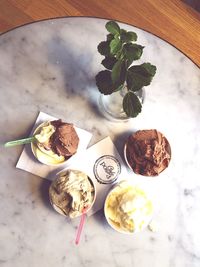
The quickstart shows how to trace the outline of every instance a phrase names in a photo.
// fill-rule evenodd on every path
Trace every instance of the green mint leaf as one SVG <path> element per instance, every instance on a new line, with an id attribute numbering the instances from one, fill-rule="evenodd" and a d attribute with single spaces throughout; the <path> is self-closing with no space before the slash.
<path id="1" fill-rule="evenodd" d="M 100 54 L 105 56 L 110 55 L 110 42 L 108 41 L 104 41 L 100 43 L 97 48 L 99 53 L 100 53 Z"/>
<path id="2" fill-rule="evenodd" d="M 156 71 L 156 67 L 152 65 L 149 63 L 143 63 L 145 64 L 133 66 L 128 69 L 127 77 L 126 82 L 127 80 L 127 86 L 129 90 L 136 91 L 140 90 L 143 86 L 147 86 L 150 85 L 151 82 Z"/>
<path id="3" fill-rule="evenodd" d="M 121 28 L 120 35 L 121 41 L 124 43 L 129 43 L 137 40 L 137 34 L 133 32 L 128 32 L 122 29 Z"/>
<path id="4" fill-rule="evenodd" d="M 140 45 L 130 43 L 123 45 L 123 55 L 126 60 L 127 58 L 128 66 L 130 66 L 134 60 L 138 60 L 142 55 L 144 47 Z"/>
<path id="5" fill-rule="evenodd" d="M 102 94 L 107 95 L 111 94 L 114 91 L 113 88 L 112 80 L 111 76 L 111 72 L 107 70 L 103 70 L 105 71 L 101 71 L 96 75 L 95 80 L 96 78 L 96 84 L 99 90 Z"/>
<path id="6" fill-rule="evenodd" d="M 142 108 L 142 106 L 139 99 L 138 98 L 133 92 L 130 91 L 124 96 L 123 101 L 123 108 L 128 117 L 135 117 L 141 112 Z"/>
<path id="7" fill-rule="evenodd" d="M 120 60 L 116 62 L 113 67 L 111 75 L 112 81 L 114 85 L 115 89 L 116 88 L 120 87 L 118 86 L 124 83 L 125 81 L 126 70 L 125 63 L 124 61 L 120 61 Z"/>
<path id="8" fill-rule="evenodd" d="M 124 43 L 126 42 L 126 37 L 127 31 L 123 29 L 120 29 L 120 38 L 123 44 Z"/>
<path id="9" fill-rule="evenodd" d="M 112 70 L 112 69 L 114 65 L 117 61 L 118 60 L 114 57 L 105 57 L 105 58 L 101 63 L 104 67 L 110 70 Z"/>
<path id="10" fill-rule="evenodd" d="M 150 63 L 143 63 L 141 66 L 145 68 L 148 73 L 153 77 L 155 74 L 157 69 L 156 66 L 155 66 Z"/>
<path id="11" fill-rule="evenodd" d="M 107 31 L 114 35 L 119 34 L 120 34 L 120 28 L 118 24 L 114 21 L 110 21 L 106 23 L 105 28 L 106 26 Z"/>
<path id="12" fill-rule="evenodd" d="M 117 37 L 115 37 L 110 43 L 110 52 L 112 55 L 116 55 L 118 51 L 119 52 L 120 51 L 122 47 L 122 43 L 120 39 Z"/>
<path id="13" fill-rule="evenodd" d="M 122 60 L 123 59 L 122 50 L 119 50 L 116 54 L 115 56 L 117 60 Z"/>
<path id="14" fill-rule="evenodd" d="M 137 41 L 137 34 L 135 32 L 129 31 L 127 32 L 129 33 L 127 33 L 131 42 L 132 40 L 133 42 Z"/>
<path id="15" fill-rule="evenodd" d="M 114 39 L 114 35 L 112 34 L 108 34 L 107 37 L 107 41 L 112 41 L 110 40 Z"/>
<path id="16" fill-rule="evenodd" d="M 115 88 L 113 92 L 116 92 L 121 90 L 124 86 L 124 84 L 119 85 L 117 88 Z"/>

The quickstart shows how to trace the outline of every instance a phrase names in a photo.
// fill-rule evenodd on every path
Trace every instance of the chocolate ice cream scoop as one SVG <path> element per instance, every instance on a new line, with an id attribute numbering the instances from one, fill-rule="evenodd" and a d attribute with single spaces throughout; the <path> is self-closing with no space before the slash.
<path id="1" fill-rule="evenodd" d="M 51 136 L 50 141 L 52 150 L 57 154 L 60 156 L 69 157 L 76 153 L 78 146 L 79 142 L 79 138 L 72 124 L 62 122 L 61 120 L 55 120 L 57 121 L 52 121 L 51 123 L 55 128 L 55 133 Z"/>
<path id="2" fill-rule="evenodd" d="M 129 137 L 126 146 L 125 156 L 129 165 L 135 173 L 147 176 L 155 176 L 162 172 L 166 168 L 168 167 L 171 157 L 171 151 L 169 143 L 165 136 L 161 133 L 154 129 L 149 130 L 142 130 L 138 131 L 130 136 Z"/>

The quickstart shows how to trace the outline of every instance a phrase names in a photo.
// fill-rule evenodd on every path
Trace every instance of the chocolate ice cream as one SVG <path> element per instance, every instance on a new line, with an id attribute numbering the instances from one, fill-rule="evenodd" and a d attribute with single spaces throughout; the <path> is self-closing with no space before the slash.
<path id="1" fill-rule="evenodd" d="M 60 120 L 55 120 L 57 121 L 52 121 L 51 123 L 55 128 L 55 133 L 51 136 L 50 141 L 50 146 L 53 151 L 60 156 L 63 156 L 67 158 L 71 156 L 76 153 L 78 147 L 79 139 L 79 138 L 73 126 L 73 124 L 65 123 Z"/>
<path id="2" fill-rule="evenodd" d="M 162 172 L 166 168 L 168 167 L 171 157 L 171 151 L 170 146 L 167 140 L 163 134 L 154 129 L 150 130 L 142 130 L 138 131 L 130 136 L 126 144 L 126 157 L 129 164 L 135 173 L 147 176 L 155 176 Z"/>

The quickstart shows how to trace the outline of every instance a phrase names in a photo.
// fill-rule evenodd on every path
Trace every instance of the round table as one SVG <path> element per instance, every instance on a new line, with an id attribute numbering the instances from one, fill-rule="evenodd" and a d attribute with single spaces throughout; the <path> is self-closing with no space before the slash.
<path id="1" fill-rule="evenodd" d="M 200 112 L 200 71 L 194 63 L 175 48 L 158 38 L 144 31 L 125 24 L 120 24 L 124 29 L 136 31 L 139 43 L 145 46 L 141 62 L 150 62 L 157 66 L 157 72 L 151 85 L 146 88 L 146 97 L 142 112 L 139 116 L 125 123 L 112 122 L 102 116 L 98 108 L 99 93 L 96 87 L 94 77 L 102 68 L 101 63 L 102 57 L 97 51 L 97 44 L 106 38 L 105 20 L 92 18 L 61 18 L 34 23 L 16 29 L 0 36 L 0 101 L 1 105 L 0 130 L 1 153 L 0 206 L 1 210 L 0 221 L 0 266 L 27 266 L 31 267 L 40 266 L 72 266 L 103 267 L 110 266 L 125 267 L 140 266 L 169 267 L 200 266 L 200 234 L 199 230 L 200 220 L 200 163 L 200 126 L 199 122 Z M 69 220 L 55 212 L 49 204 L 48 191 L 50 182 L 15 167 L 23 147 L 4 148 L 2 144 L 8 141 L 28 136 L 39 111 L 42 111 L 92 132 L 93 135 L 90 146 L 107 136 L 111 137 L 122 158 L 124 141 L 130 133 L 140 129 L 156 129 L 165 134 L 171 144 L 172 156 L 169 168 L 155 178 L 142 177 L 129 172 L 133 179 L 144 184 L 154 192 L 155 211 L 154 218 L 158 226 L 155 234 L 147 229 L 141 233 L 130 236 L 117 233 L 109 227 L 105 220 L 102 210 L 87 219 L 79 246 L 75 245 L 74 241 L 79 219 Z"/>

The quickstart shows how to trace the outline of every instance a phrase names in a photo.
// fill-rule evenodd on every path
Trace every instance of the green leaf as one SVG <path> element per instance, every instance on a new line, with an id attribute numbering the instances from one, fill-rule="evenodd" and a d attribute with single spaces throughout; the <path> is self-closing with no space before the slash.
<path id="1" fill-rule="evenodd" d="M 120 51 L 122 47 L 122 43 L 120 39 L 117 37 L 115 37 L 110 43 L 110 51 L 112 55 L 116 55 L 116 53 Z"/>
<path id="2" fill-rule="evenodd" d="M 120 29 L 120 38 L 122 42 L 122 43 L 126 42 L 126 37 L 127 31 L 123 29 Z"/>
<path id="3" fill-rule="evenodd" d="M 106 26 L 107 31 L 114 35 L 119 34 L 120 34 L 120 28 L 118 24 L 114 21 L 110 21 L 106 23 L 105 28 Z"/>
<path id="4" fill-rule="evenodd" d="M 110 34 L 108 34 L 107 37 L 107 41 L 111 41 L 114 37 L 114 35 Z"/>
<path id="5" fill-rule="evenodd" d="M 119 85 L 123 84 L 125 80 L 126 71 L 125 62 L 120 60 L 118 61 L 117 61 L 113 67 L 111 75 L 112 80 L 114 87 L 115 88 L 119 87 Z"/>
<path id="6" fill-rule="evenodd" d="M 115 88 L 113 92 L 115 92 L 119 91 L 124 87 L 124 83 L 119 86 L 120 87 Z"/>
<path id="7" fill-rule="evenodd" d="M 128 69 L 127 77 L 126 82 L 127 80 L 127 85 L 128 89 L 133 91 L 137 91 L 143 87 L 144 86 L 148 86 L 151 82 L 156 72 L 156 68 L 155 66 L 150 64 L 151 63 L 143 63 L 145 64 L 133 66 Z"/>
<path id="8" fill-rule="evenodd" d="M 129 91 L 124 97 L 123 102 L 123 108 L 128 117 L 135 117 L 141 112 L 142 108 L 142 106 L 139 99 L 138 98 L 133 92 Z"/>
<path id="9" fill-rule="evenodd" d="M 113 88 L 111 76 L 111 72 L 107 70 L 103 70 L 105 71 L 101 71 L 96 75 L 95 80 L 96 78 L 96 84 L 100 92 L 105 95 L 109 95 L 110 94 L 114 91 Z"/>
<path id="10" fill-rule="evenodd" d="M 148 73 L 151 74 L 152 78 L 155 74 L 157 69 L 156 66 L 155 66 L 150 63 L 143 63 L 141 66 L 145 68 Z"/>
<path id="11" fill-rule="evenodd" d="M 112 70 L 112 69 L 114 65 L 117 61 L 118 60 L 114 57 L 105 57 L 105 58 L 101 63 L 104 67 L 110 70 Z"/>
<path id="12" fill-rule="evenodd" d="M 131 65 L 134 60 L 138 60 L 142 55 L 144 47 L 140 45 L 130 43 L 123 45 L 123 54 L 125 59 L 127 59 L 128 65 L 129 66 Z"/>
<path id="13" fill-rule="evenodd" d="M 110 55 L 110 42 L 108 41 L 104 41 L 100 43 L 99 42 L 98 48 L 97 46 L 98 51 L 100 54 L 105 56 Z"/>
<path id="14" fill-rule="evenodd" d="M 137 34 L 133 32 L 128 32 L 122 29 L 121 28 L 120 35 L 121 41 L 124 43 L 128 43 L 134 41 L 138 40 L 137 39 Z"/>
<path id="15" fill-rule="evenodd" d="M 135 32 L 129 31 L 128 34 L 130 40 L 133 41 L 137 41 L 137 34 Z"/>
<path id="16" fill-rule="evenodd" d="M 116 54 L 115 56 L 117 60 L 122 60 L 123 59 L 122 50 L 119 50 Z"/>

